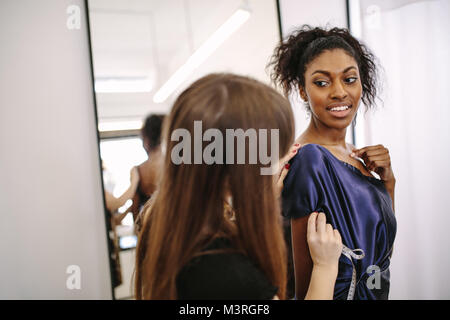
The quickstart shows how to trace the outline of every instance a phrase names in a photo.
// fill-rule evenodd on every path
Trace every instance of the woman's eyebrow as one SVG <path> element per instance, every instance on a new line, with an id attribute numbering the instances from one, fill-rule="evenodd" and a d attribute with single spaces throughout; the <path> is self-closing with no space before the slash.
<path id="1" fill-rule="evenodd" d="M 329 76 L 330 76 L 330 72 L 322 70 L 315 70 L 311 75 L 311 76 L 317 73 L 321 73 L 326 75 Z M 345 73 L 352 69 L 355 69 L 356 71 L 356 67 L 354 66 L 350 66 L 345 69 L 344 69 L 342 73 Z"/>
<path id="2" fill-rule="evenodd" d="M 356 67 L 354 66 L 349 66 L 351 67 L 347 67 L 343 72 L 344 73 L 348 72 L 349 70 L 354 69 L 356 70 Z"/>
<path id="3" fill-rule="evenodd" d="M 317 73 L 321 73 L 326 75 L 329 76 L 330 76 L 330 73 L 327 71 L 319 70 L 314 71 L 311 75 L 311 76 Z"/>

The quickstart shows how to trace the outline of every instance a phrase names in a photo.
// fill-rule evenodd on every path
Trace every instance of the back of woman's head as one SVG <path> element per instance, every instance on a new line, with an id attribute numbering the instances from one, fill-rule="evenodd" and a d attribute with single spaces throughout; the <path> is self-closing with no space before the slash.
<path id="1" fill-rule="evenodd" d="M 196 255 L 216 236 L 224 236 L 230 239 L 237 250 L 251 258 L 261 269 L 272 283 L 280 288 L 279 296 L 284 297 L 286 274 L 285 248 L 280 221 L 279 206 L 273 189 L 272 176 L 261 174 L 261 168 L 268 163 L 252 162 L 251 158 L 256 149 L 246 148 L 244 164 L 238 163 L 239 143 L 231 144 L 227 137 L 231 130 L 241 129 L 245 132 L 258 132 L 258 151 L 261 156 L 261 145 L 273 146 L 270 133 L 261 138 L 260 129 L 279 130 L 279 154 L 286 154 L 293 141 L 294 126 L 292 112 L 288 101 L 273 89 L 253 79 L 230 74 L 211 74 L 196 81 L 178 97 L 165 124 L 163 132 L 163 149 L 165 153 L 165 160 L 161 183 L 156 197 L 146 216 L 138 246 L 136 273 L 136 298 L 161 299 L 176 298 L 176 277 L 181 268 Z M 231 197 L 236 220 L 232 223 L 224 212 L 224 199 Z M 181 141 L 186 148 L 180 151 L 180 133 L 191 141 Z M 205 158 L 207 154 L 212 155 L 213 163 Z M 179 156 L 184 159 L 182 163 L 173 159 Z M 209 149 L 212 140 L 214 144 L 214 150 Z"/>
<path id="2" fill-rule="evenodd" d="M 161 142 L 161 137 L 162 127 L 165 116 L 161 114 L 150 114 L 145 120 L 141 132 L 142 139 L 144 140 L 144 145 L 147 152 L 149 152 L 159 147 Z"/>
<path id="3" fill-rule="evenodd" d="M 286 95 L 292 91 L 305 86 L 305 78 L 304 74 L 309 63 L 326 50 L 341 49 L 354 58 L 357 63 L 360 75 L 363 92 L 362 93 L 362 100 L 367 108 L 374 106 L 377 93 L 377 71 L 375 57 L 367 47 L 350 34 L 347 29 L 337 28 L 326 29 L 318 27 L 314 28 L 308 25 L 304 25 L 295 31 L 283 42 L 276 48 L 268 67 L 274 67 L 271 76 L 273 81 L 281 87 Z"/>

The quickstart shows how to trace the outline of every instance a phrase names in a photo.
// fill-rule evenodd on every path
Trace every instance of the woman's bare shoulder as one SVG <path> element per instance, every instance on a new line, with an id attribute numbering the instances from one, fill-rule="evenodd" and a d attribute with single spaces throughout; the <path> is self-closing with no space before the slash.
<path id="1" fill-rule="evenodd" d="M 315 142 L 311 139 L 305 138 L 301 136 L 299 137 L 295 140 L 295 143 L 298 143 L 302 145 L 300 146 L 304 146 L 309 144 L 313 144 L 317 143 Z"/>
<path id="2" fill-rule="evenodd" d="M 298 143 L 302 145 L 303 146 L 310 144 L 319 144 L 319 143 L 316 138 L 312 135 L 307 133 L 308 132 L 303 132 L 300 136 L 295 139 L 295 143 Z"/>

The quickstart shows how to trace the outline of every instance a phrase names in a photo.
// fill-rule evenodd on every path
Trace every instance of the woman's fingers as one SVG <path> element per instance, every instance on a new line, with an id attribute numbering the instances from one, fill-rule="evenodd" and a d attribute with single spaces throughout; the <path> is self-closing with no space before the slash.
<path id="1" fill-rule="evenodd" d="M 371 161 L 366 167 L 371 170 L 373 170 L 377 168 L 387 168 L 391 166 L 390 160 L 386 160 L 384 161 Z"/>
<path id="2" fill-rule="evenodd" d="M 326 224 L 326 218 L 325 214 L 321 212 L 322 213 L 312 212 L 308 220 L 308 227 L 307 232 L 309 235 L 313 235 L 317 234 L 320 237 L 322 237 L 330 233 L 330 227 L 332 232 L 332 230 L 333 230 L 330 224 Z"/>
<path id="3" fill-rule="evenodd" d="M 365 157 L 367 158 L 363 159 L 364 160 L 366 164 L 372 163 L 377 161 L 382 162 L 391 160 L 389 154 L 384 154 L 386 155 L 381 155 L 369 157 Z"/>
<path id="4" fill-rule="evenodd" d="M 368 160 L 373 161 L 382 161 L 389 160 L 390 158 L 389 154 L 385 153 L 387 154 L 377 155 L 367 157 Z"/>
<path id="5" fill-rule="evenodd" d="M 359 157 L 366 161 L 366 160 L 374 158 L 386 157 L 390 158 L 389 151 L 389 150 L 382 145 L 378 145 L 376 146 L 370 146 L 358 149 L 353 149 L 352 152 L 354 152 L 350 155 L 353 157 Z"/>
<path id="6" fill-rule="evenodd" d="M 317 222 L 316 226 L 317 232 L 319 235 L 319 236 L 323 236 L 325 234 L 326 230 L 326 217 L 324 213 L 319 213 L 317 218 Z"/>
<path id="7" fill-rule="evenodd" d="M 326 215 L 323 213 L 312 212 L 308 220 L 308 235 L 316 238 L 321 239 L 325 242 L 325 241 L 334 239 L 337 243 L 342 241 L 340 234 L 338 230 L 333 228 L 331 224 L 326 223 Z"/>
<path id="8" fill-rule="evenodd" d="M 316 212 L 314 212 L 310 214 L 308 221 L 307 231 L 307 235 L 308 239 L 311 239 L 316 233 L 316 222 L 318 213 Z"/>
<path id="9" fill-rule="evenodd" d="M 357 149 L 353 149 L 352 157 L 359 157 L 363 159 L 366 167 L 368 171 L 374 171 L 380 175 L 381 180 L 388 181 L 394 179 L 394 176 L 392 171 L 390 153 L 389 155 L 389 150 L 382 145 L 377 145 L 375 146 L 368 146 L 363 148 Z"/>
<path id="10" fill-rule="evenodd" d="M 290 165 L 288 162 L 290 160 L 296 155 L 298 150 L 301 146 L 300 144 L 294 144 L 291 148 L 287 155 L 280 160 L 279 165 L 279 170 L 277 176 L 274 176 L 274 179 L 276 179 L 277 195 L 280 196 L 283 187 L 283 183 L 286 176 L 287 176 Z"/>
<path id="11" fill-rule="evenodd" d="M 300 148 L 301 148 L 301 145 L 299 144 L 294 144 L 291 148 L 288 153 L 283 160 L 285 161 L 283 162 L 287 162 L 295 156 Z"/>
<path id="12" fill-rule="evenodd" d="M 361 149 L 357 150 L 353 150 L 353 153 L 359 157 L 363 158 L 366 157 L 372 157 L 377 156 L 388 155 L 389 153 L 388 149 L 384 148 L 376 148 L 378 149 L 369 150 L 365 150 Z"/>
<path id="13" fill-rule="evenodd" d="M 326 223 L 326 217 L 324 213 L 320 213 L 312 212 L 308 220 L 307 239 L 311 257 L 315 266 L 321 266 L 329 268 L 332 270 L 337 270 L 339 258 L 342 251 L 342 240 L 338 231 L 333 229 L 332 225 Z"/>
<path id="14" fill-rule="evenodd" d="M 287 163 L 282 169 L 280 174 L 277 179 L 277 183 L 276 183 L 278 195 L 279 197 L 281 194 L 281 192 L 283 188 L 284 182 L 284 180 L 288 173 L 290 165 Z"/>
<path id="15" fill-rule="evenodd" d="M 286 155 L 281 159 L 280 160 L 280 174 L 284 167 L 297 153 L 301 146 L 300 144 L 294 144 L 290 149 Z"/>
<path id="16" fill-rule="evenodd" d="M 280 175 L 278 181 L 279 186 L 283 187 L 283 182 L 285 178 L 286 177 L 289 170 L 290 164 L 288 163 L 283 166 L 283 167 Z"/>
<path id="17" fill-rule="evenodd" d="M 328 237 L 332 238 L 334 237 L 334 233 L 333 228 L 331 225 L 332 224 L 326 224 L 326 230 L 327 236 L 330 236 Z"/>
<path id="18" fill-rule="evenodd" d="M 383 145 L 379 144 L 380 145 L 368 146 L 361 148 L 355 148 L 352 150 L 355 154 L 360 155 L 364 153 L 376 151 L 374 150 L 382 150 L 386 149 Z"/>
<path id="19" fill-rule="evenodd" d="M 336 229 L 333 230 L 334 237 L 338 243 L 342 244 L 342 239 L 340 234 L 338 230 Z"/>

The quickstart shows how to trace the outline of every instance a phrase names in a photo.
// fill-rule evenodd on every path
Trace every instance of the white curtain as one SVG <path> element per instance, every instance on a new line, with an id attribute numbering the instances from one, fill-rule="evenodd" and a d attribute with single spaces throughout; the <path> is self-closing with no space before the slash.
<path id="1" fill-rule="evenodd" d="M 359 36 L 374 51 L 384 69 L 382 80 L 384 103 L 376 111 L 358 115 L 356 140 L 357 148 L 364 145 L 383 144 L 389 148 L 397 182 L 395 203 L 398 226 L 391 267 L 391 299 L 450 299 L 450 211 L 449 207 L 450 193 L 450 75 L 450 0 L 416 1 L 406 0 L 386 1 L 359 1 L 360 25 Z"/>

